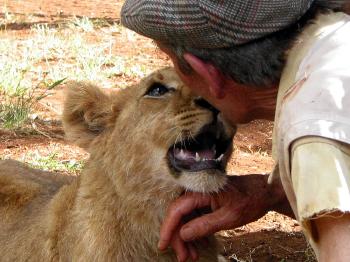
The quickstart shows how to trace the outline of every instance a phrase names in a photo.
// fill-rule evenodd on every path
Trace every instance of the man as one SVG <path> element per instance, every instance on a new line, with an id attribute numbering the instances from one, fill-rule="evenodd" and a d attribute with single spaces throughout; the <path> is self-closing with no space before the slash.
<path id="1" fill-rule="evenodd" d="M 237 227 L 256 220 L 271 209 L 287 214 L 293 210 L 316 254 L 319 261 L 350 261 L 350 129 L 350 17 L 341 12 L 347 1 L 303 0 L 284 1 L 278 0 L 223 1 L 213 0 L 171 1 L 163 0 L 127 0 L 122 10 L 122 23 L 134 31 L 154 39 L 161 49 L 170 56 L 179 75 L 186 84 L 218 108 L 232 124 L 243 123 L 259 118 L 275 120 L 273 143 L 274 155 L 277 164 L 268 184 L 266 176 L 256 175 L 232 177 L 225 191 L 215 195 L 189 193 L 182 196 L 170 207 L 162 226 L 159 247 L 162 251 L 170 244 L 175 250 L 180 262 L 188 258 L 197 259 L 197 254 L 192 242 L 219 230 Z M 182 225 L 182 217 L 196 209 L 209 206 L 214 211 Z"/>

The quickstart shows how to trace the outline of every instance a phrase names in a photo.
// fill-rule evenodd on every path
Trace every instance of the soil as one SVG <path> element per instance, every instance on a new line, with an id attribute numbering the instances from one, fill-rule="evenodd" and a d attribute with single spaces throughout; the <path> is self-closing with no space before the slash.
<path id="1" fill-rule="evenodd" d="M 255 222 L 233 230 L 223 231 L 218 234 L 224 245 L 223 253 L 233 261 L 316 261 L 301 232 L 300 227 L 296 221 L 290 218 L 270 211 L 266 216 Z M 62 128 L 59 119 L 61 109 L 62 93 L 59 88 L 54 94 L 36 106 L 40 119 L 33 122 L 35 126 L 30 126 L 29 131 L 11 132 L 0 129 L 0 158 L 11 158 L 23 160 L 31 154 L 36 152 L 42 155 L 48 155 L 53 152 L 59 152 L 60 159 L 68 159 L 81 160 L 88 156 L 86 152 L 64 141 Z M 0 15 L 4 16 L 6 12 L 15 13 L 20 19 L 6 25 L 7 37 L 23 37 L 32 24 L 45 22 L 51 24 L 60 23 L 72 16 L 85 16 L 98 19 L 106 18 L 111 21 L 118 21 L 120 9 L 123 1 L 84 0 L 80 1 L 56 0 L 47 1 L 41 0 L 14 0 L 10 1 L 0 0 Z M 271 155 L 271 139 L 273 123 L 266 121 L 257 121 L 240 127 L 235 138 L 235 151 L 228 168 L 229 174 L 236 175 L 270 173 L 274 165 Z M 150 40 L 140 36 L 127 43 L 118 40 L 113 53 L 117 55 L 131 57 L 136 62 L 155 69 L 170 64 L 169 60 Z M 138 79 L 117 78 L 113 80 L 122 85 L 135 83 Z M 137 59 L 141 53 L 144 59 Z"/>

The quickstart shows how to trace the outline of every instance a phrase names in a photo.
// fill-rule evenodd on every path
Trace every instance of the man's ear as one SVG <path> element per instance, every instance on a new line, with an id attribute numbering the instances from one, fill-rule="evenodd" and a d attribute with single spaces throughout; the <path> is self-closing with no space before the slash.
<path id="1" fill-rule="evenodd" d="M 110 96 L 106 94 L 99 88 L 87 82 L 78 82 L 72 81 L 67 83 L 66 97 L 64 105 L 62 120 L 65 133 L 68 140 L 73 142 L 82 148 L 87 149 L 93 139 L 110 126 L 114 125 L 113 117 L 115 109 Z"/>
<path id="2" fill-rule="evenodd" d="M 224 97 L 224 77 L 221 71 L 218 69 L 213 65 L 209 63 L 206 63 L 199 58 L 191 54 L 187 53 L 185 55 L 184 53 L 184 58 L 196 73 L 206 81 L 209 87 L 210 92 L 212 96 L 218 99 L 220 99 Z"/>

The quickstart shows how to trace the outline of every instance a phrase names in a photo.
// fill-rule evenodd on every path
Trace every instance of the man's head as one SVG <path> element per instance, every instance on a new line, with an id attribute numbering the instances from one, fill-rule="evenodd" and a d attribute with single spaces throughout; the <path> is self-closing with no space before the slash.
<path id="1" fill-rule="evenodd" d="M 122 23 L 136 32 L 155 39 L 157 43 L 172 59 L 183 81 L 192 88 L 198 85 L 197 92 L 223 111 L 224 100 L 219 102 L 214 99 L 223 99 L 228 92 L 237 97 L 225 107 L 233 106 L 241 107 L 243 111 L 247 112 L 261 100 L 250 100 L 251 96 L 255 90 L 277 88 L 286 58 L 286 53 L 304 27 L 319 11 L 340 8 L 345 1 L 319 0 L 265 0 L 235 1 L 225 0 L 221 1 L 211 0 L 172 1 L 162 0 L 127 0 L 122 10 Z M 249 120 L 255 116 L 246 117 L 242 116 L 232 120 L 243 121 Z M 249 87 L 252 92 L 246 92 L 245 87 Z M 188 57 L 197 57 L 188 62 Z"/>
<path id="2" fill-rule="evenodd" d="M 183 53 L 191 53 L 206 62 L 210 62 L 225 74 L 241 84 L 258 87 L 269 87 L 278 82 L 284 63 L 286 50 L 290 47 L 293 41 L 304 25 L 321 9 L 340 9 L 345 1 L 323 0 L 254 0 L 246 1 L 240 0 L 236 1 L 226 0 L 221 1 L 209 0 L 172 1 L 164 0 L 127 0 L 122 9 L 121 17 L 123 25 L 139 33 L 155 40 L 165 46 L 175 54 L 183 71 L 189 71 L 183 57 Z"/>

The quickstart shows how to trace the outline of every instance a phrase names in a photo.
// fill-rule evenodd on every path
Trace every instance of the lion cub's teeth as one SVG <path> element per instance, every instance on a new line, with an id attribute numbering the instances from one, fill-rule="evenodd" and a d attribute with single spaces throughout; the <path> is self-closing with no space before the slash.
<path id="1" fill-rule="evenodd" d="M 197 162 L 201 161 L 201 159 L 198 153 L 199 152 L 196 152 L 195 157 L 195 161 Z"/>
<path id="2" fill-rule="evenodd" d="M 224 155 L 222 153 L 217 159 L 217 161 L 221 161 L 222 160 Z"/>
<path id="3" fill-rule="evenodd" d="M 186 155 L 184 151 L 183 150 L 182 148 L 179 153 L 178 151 L 175 156 L 177 159 L 184 160 L 186 159 Z"/>

